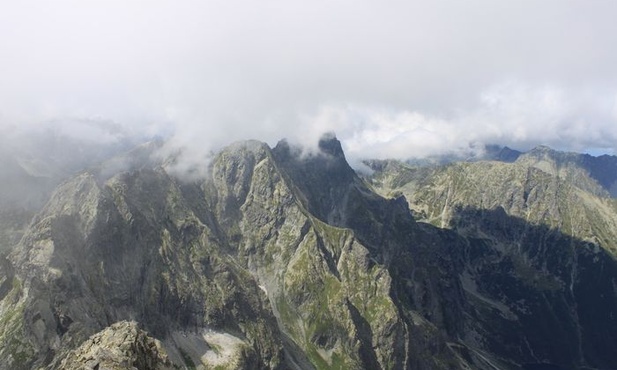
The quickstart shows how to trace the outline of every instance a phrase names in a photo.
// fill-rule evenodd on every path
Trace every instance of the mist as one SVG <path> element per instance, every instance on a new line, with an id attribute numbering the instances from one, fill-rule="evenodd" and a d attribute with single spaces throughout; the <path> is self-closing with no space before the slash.
<path id="1" fill-rule="evenodd" d="M 617 3 L 604 1 L 444 1 L 262 1 L 56 1 L 30 0 L 0 4 L 0 133 L 17 147 L 22 133 L 64 135 L 81 142 L 110 146 L 162 137 L 169 152 L 183 151 L 183 167 L 190 169 L 220 147 L 239 140 L 258 139 L 273 145 L 282 138 L 312 147 L 323 132 L 335 131 L 351 161 L 366 158 L 404 158 L 475 150 L 488 143 L 526 149 L 542 143 L 563 150 L 614 152 L 617 141 L 617 22 Z"/>

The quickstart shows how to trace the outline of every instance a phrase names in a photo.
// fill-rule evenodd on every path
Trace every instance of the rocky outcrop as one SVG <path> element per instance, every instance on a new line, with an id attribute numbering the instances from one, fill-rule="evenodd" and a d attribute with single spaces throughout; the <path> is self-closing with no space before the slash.
<path id="1" fill-rule="evenodd" d="M 63 359 L 58 367 L 60 369 L 97 369 L 101 370 L 140 369 L 165 370 L 173 369 L 172 364 L 159 341 L 148 336 L 146 332 L 140 330 L 135 322 L 118 322 L 89 338 L 77 348 L 73 350 Z"/>
<path id="2" fill-rule="evenodd" d="M 225 245 L 220 242 L 215 233 L 196 216 L 182 196 L 183 188 L 161 169 L 143 169 L 119 174 L 100 185 L 92 174 L 83 173 L 59 187 L 46 207 L 35 219 L 20 246 L 9 256 L 15 269 L 14 286 L 0 306 L 15 314 L 11 316 L 12 340 L 21 342 L 20 347 L 0 346 L 0 352 L 24 362 L 6 362 L 6 368 L 26 368 L 48 365 L 56 357 L 81 343 L 91 335 L 118 321 L 136 320 L 155 337 L 165 339 L 178 330 L 217 330 L 241 336 L 246 345 L 240 356 L 257 367 L 276 367 L 282 360 L 280 341 L 269 305 L 252 277 L 227 255 Z M 200 353 L 195 353 L 196 358 L 189 360 L 199 364 Z M 29 355 L 18 356 L 22 351 Z"/>
<path id="3" fill-rule="evenodd" d="M 460 219 L 460 210 L 467 208 L 486 210 L 503 209 L 509 215 L 523 219 L 531 225 L 544 225 L 570 236 L 600 245 L 613 253 L 617 253 L 617 202 L 582 167 L 578 167 L 575 162 L 556 162 L 547 160 L 537 161 L 538 149 L 530 154 L 524 154 L 514 163 L 493 162 L 489 161 L 470 163 L 464 162 L 435 167 L 414 167 L 395 161 L 385 166 L 373 165 L 377 171 L 370 180 L 375 190 L 387 197 L 405 196 L 414 215 L 418 219 L 446 229 L 457 223 L 457 231 L 464 234 L 464 225 L 474 228 L 474 221 L 466 222 Z"/>
<path id="4" fill-rule="evenodd" d="M 464 244 L 451 249 L 448 254 L 454 259 L 464 295 L 466 318 L 463 338 L 468 347 L 495 355 L 491 362 L 526 368 L 541 368 L 545 366 L 564 369 L 585 368 L 612 368 L 617 366 L 614 359 L 604 355 L 608 349 L 607 344 L 613 343 L 617 330 L 611 318 L 616 309 L 617 298 L 612 288 L 591 288 L 600 282 L 617 281 L 615 257 L 616 223 L 615 203 L 580 163 L 580 156 L 558 153 L 545 148 L 539 148 L 511 163 L 494 162 L 456 163 L 443 166 L 417 167 L 394 161 L 370 163 L 376 171 L 368 181 L 385 196 L 405 196 L 413 213 L 417 219 L 445 228 L 465 238 Z"/>
<path id="5" fill-rule="evenodd" d="M 554 227 L 548 220 L 560 220 L 575 207 L 565 208 L 556 195 L 580 196 L 582 211 L 598 197 L 534 167 L 523 172 L 521 164 L 478 162 L 484 173 L 456 163 L 444 168 L 415 169 L 393 161 L 383 165 L 369 184 L 348 166 L 339 141 L 331 136 L 321 139 L 319 153 L 305 153 L 282 141 L 273 150 L 263 143 L 251 141 L 233 144 L 219 152 L 203 170 L 206 178 L 177 178 L 165 167 L 174 161 L 148 161 L 140 149 L 120 161 L 130 166 L 100 166 L 78 174 L 60 185 L 42 211 L 33 219 L 16 249 L 0 264 L 0 343 L 1 369 L 105 367 L 227 369 L 515 369 L 544 364 L 570 368 L 585 366 L 611 368 L 615 360 L 608 349 L 617 330 L 601 320 L 610 321 L 617 304 L 609 283 L 617 279 L 616 263 L 601 243 L 609 237 L 598 235 L 598 242 Z M 485 178 L 488 169 L 497 171 L 480 191 L 463 185 Z M 416 221 L 408 207 L 412 210 L 444 228 Z M 521 209 L 539 217 L 517 218 L 512 211 Z M 498 207 L 505 191 L 513 194 L 506 207 Z M 603 281 L 601 294 L 588 288 Z M 594 316 L 594 303 L 606 308 Z M 525 173 L 526 182 L 516 182 Z M 378 196 L 375 187 L 388 196 Z"/>

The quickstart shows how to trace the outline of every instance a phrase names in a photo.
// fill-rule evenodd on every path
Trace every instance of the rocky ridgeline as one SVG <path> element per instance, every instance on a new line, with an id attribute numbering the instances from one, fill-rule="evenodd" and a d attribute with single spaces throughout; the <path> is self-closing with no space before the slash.
<path id="1" fill-rule="evenodd" d="M 148 336 L 146 332 L 140 330 L 135 322 L 124 322 L 116 323 L 89 338 L 76 349 L 71 351 L 61 363 L 59 367 L 63 369 L 97 369 L 101 370 L 130 369 L 145 369 L 162 370 L 173 369 L 172 365 L 160 342 Z"/>
<path id="2" fill-rule="evenodd" d="M 202 180 L 176 178 L 167 170 L 174 162 L 152 163 L 141 149 L 122 158 L 123 168 L 110 172 L 111 165 L 86 170 L 61 184 L 24 232 L 22 240 L 0 264 L 0 369 L 64 368 L 335 369 L 454 369 L 615 368 L 617 298 L 611 282 L 617 281 L 617 265 L 611 253 L 611 202 L 591 178 L 577 178 L 524 163 L 521 155 L 513 164 L 484 162 L 417 169 L 398 162 L 380 163 L 370 181 L 358 177 L 347 163 L 339 142 L 332 136 L 320 141 L 320 153 L 309 155 L 283 141 L 274 148 L 254 141 L 231 144 L 211 160 Z M 595 222 L 581 223 L 593 208 L 599 215 Z"/>

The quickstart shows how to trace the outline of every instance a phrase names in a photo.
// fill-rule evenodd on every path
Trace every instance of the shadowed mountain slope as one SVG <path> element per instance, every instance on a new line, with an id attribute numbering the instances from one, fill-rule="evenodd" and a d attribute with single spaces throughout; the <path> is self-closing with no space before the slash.
<path id="1" fill-rule="evenodd" d="M 190 182 L 170 175 L 164 166 L 136 154 L 131 166 L 103 174 L 100 167 L 80 173 L 60 185 L 31 223 L 17 247 L 0 263 L 0 352 L 3 369 L 102 367 L 114 368 L 347 369 L 517 369 L 537 366 L 615 368 L 617 360 L 613 353 L 616 329 L 612 320 L 617 306 L 613 284 L 617 276 L 617 265 L 598 237 L 597 241 L 545 222 L 564 215 L 552 213 L 538 220 L 518 217 L 488 203 L 445 201 L 447 213 L 436 195 L 434 208 L 410 196 L 410 205 L 424 205 L 426 216 L 447 228 L 416 222 L 404 197 L 383 198 L 372 190 L 377 182 L 399 185 L 379 188 L 385 193 L 412 191 L 407 195 L 443 194 L 438 170 L 409 170 L 395 181 L 386 172 L 377 173 L 372 186 L 350 169 L 337 138 L 326 136 L 319 143 L 320 153 L 307 154 L 283 141 L 273 149 L 254 140 L 230 145 L 211 159 L 205 179 Z M 556 181 L 549 175 L 534 177 L 538 189 L 523 202 L 529 209 Z M 595 196 L 576 187 L 591 200 Z"/>

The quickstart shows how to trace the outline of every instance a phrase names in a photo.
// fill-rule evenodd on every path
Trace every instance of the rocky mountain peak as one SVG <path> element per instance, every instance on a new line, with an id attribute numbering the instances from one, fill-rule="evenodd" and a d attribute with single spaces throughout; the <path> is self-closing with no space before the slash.
<path id="1" fill-rule="evenodd" d="M 507 146 L 491 145 L 487 145 L 485 148 L 485 155 L 483 159 L 488 160 L 493 160 L 505 162 L 510 163 L 515 161 L 522 154 L 520 151 L 512 149 Z"/>
<path id="2" fill-rule="evenodd" d="M 324 134 L 319 140 L 318 146 L 321 151 L 326 154 L 339 158 L 345 158 L 341 143 L 333 132 Z"/>
<path id="3" fill-rule="evenodd" d="M 546 146 L 539 146 L 520 156 L 517 161 L 524 165 L 529 165 L 551 174 L 556 175 L 571 182 L 584 189 L 595 194 L 607 196 L 617 196 L 617 156 L 603 155 L 598 157 L 579 153 L 558 151 Z"/>
<path id="4" fill-rule="evenodd" d="M 137 369 L 170 370 L 174 368 L 165 351 L 161 342 L 151 337 L 145 332 L 139 328 L 136 322 L 123 321 L 114 324 L 95 334 L 70 353 L 58 366 L 62 369 Z"/>
<path id="5" fill-rule="evenodd" d="M 375 162 L 375 178 L 361 178 L 348 166 L 339 140 L 328 135 L 319 142 L 320 152 L 309 153 L 282 141 L 273 149 L 255 140 L 228 145 L 203 166 L 209 174 L 205 179 L 185 181 L 168 172 L 162 164 L 140 160 L 147 149 L 126 154 L 137 158 L 134 164 L 102 177 L 96 168 L 87 169 L 61 184 L 7 259 L 0 259 L 0 358 L 0 369 L 114 368 L 327 369 L 529 369 L 547 365 L 556 368 L 615 368 L 617 298 L 612 283 L 617 280 L 617 264 L 609 249 L 617 219 L 609 199 L 598 197 L 557 174 L 546 172 L 523 160 L 512 163 L 482 161 L 419 169 L 397 161 Z M 424 222 L 416 223 L 409 208 Z"/>
<path id="6" fill-rule="evenodd" d="M 282 170 L 291 183 L 300 190 L 301 198 L 305 200 L 305 206 L 315 215 L 323 221 L 332 222 L 337 225 L 341 225 L 339 221 L 343 220 L 347 203 L 349 191 L 357 185 L 361 187 L 361 182 L 355 172 L 349 165 L 346 160 L 340 143 L 333 134 L 328 134 L 319 141 L 319 153 L 305 152 L 298 147 L 294 147 L 285 141 L 280 142 L 272 151 L 277 164 Z"/>

